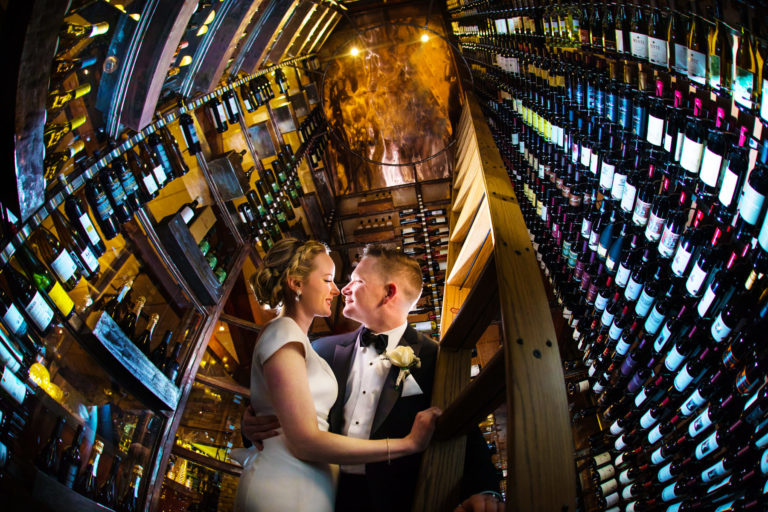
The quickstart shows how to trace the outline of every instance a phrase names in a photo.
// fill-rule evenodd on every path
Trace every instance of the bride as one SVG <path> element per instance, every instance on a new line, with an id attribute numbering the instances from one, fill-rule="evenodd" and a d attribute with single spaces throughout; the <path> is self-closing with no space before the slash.
<path id="1" fill-rule="evenodd" d="M 275 414 L 282 426 L 278 436 L 265 440 L 263 452 L 252 446 L 241 459 L 244 468 L 239 482 L 234 510 L 246 512 L 270 512 L 288 510 L 295 512 L 332 512 L 334 507 L 335 493 L 334 464 L 356 464 L 385 461 L 423 451 L 429 443 L 439 411 L 435 408 L 420 412 L 406 438 L 373 440 L 352 438 L 328 432 L 328 414 L 337 397 L 338 385 L 330 366 L 312 349 L 307 334 L 315 316 L 330 316 L 333 298 L 340 293 L 334 282 L 335 266 L 325 245 L 316 241 L 302 242 L 290 238 L 281 240 L 268 252 L 263 266 L 251 279 L 251 284 L 260 303 L 275 307 L 283 305 L 280 314 L 262 329 L 254 349 L 251 374 L 251 405 L 257 414 Z"/>

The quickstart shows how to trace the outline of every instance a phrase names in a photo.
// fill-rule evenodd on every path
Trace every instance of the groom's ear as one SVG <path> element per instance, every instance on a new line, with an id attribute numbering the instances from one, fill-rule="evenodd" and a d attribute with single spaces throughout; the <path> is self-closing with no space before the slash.
<path id="1" fill-rule="evenodd" d="M 398 290 L 397 286 L 394 282 L 390 282 L 385 285 L 385 291 L 386 295 L 383 299 L 382 304 L 385 304 L 393 300 L 397 294 Z"/>

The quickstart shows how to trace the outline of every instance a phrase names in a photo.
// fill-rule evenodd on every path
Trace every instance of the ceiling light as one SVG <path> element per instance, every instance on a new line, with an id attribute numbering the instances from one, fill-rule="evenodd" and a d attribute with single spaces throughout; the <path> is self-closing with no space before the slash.
<path id="1" fill-rule="evenodd" d="M 353 46 L 350 51 L 350 55 L 354 57 L 358 55 L 359 53 L 359 52 L 358 48 Z"/>
<path id="2" fill-rule="evenodd" d="M 428 42 L 429 38 L 428 34 L 427 33 L 423 33 L 421 36 L 421 41 L 425 43 Z"/>

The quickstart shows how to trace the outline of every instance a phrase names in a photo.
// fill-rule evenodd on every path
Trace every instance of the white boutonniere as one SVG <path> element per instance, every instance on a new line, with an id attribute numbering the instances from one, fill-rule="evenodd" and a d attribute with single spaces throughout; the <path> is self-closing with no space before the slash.
<path id="1" fill-rule="evenodd" d="M 410 374 L 410 370 L 413 368 L 420 368 L 421 364 L 420 358 L 416 356 L 412 348 L 408 346 L 401 346 L 396 346 L 396 348 L 381 355 L 380 358 L 387 361 L 400 369 L 395 385 L 396 390 L 400 385 Z"/>

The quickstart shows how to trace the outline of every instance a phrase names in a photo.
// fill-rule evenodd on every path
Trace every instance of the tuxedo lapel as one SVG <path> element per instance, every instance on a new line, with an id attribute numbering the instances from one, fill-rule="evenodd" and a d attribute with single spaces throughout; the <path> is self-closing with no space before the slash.
<path id="1" fill-rule="evenodd" d="M 371 433 L 377 432 L 390 413 L 402 391 L 402 385 L 398 388 L 395 387 L 396 380 L 400 370 L 401 369 L 393 365 L 390 370 L 387 376 L 379 399 L 372 426 Z M 412 327 L 408 326 L 398 345 L 409 346 L 413 349 L 415 355 L 419 356 L 421 345 L 419 341 L 418 334 Z M 412 373 L 419 372 L 415 368 Z"/>
<path id="2" fill-rule="evenodd" d="M 340 431 L 343 424 L 343 412 L 346 389 L 350 368 L 355 350 L 356 344 L 361 328 L 351 333 L 349 337 L 335 345 L 333 354 L 330 364 L 332 370 L 336 378 L 338 386 L 338 392 L 337 399 L 329 414 L 329 420 L 331 424 L 331 431 Z"/>

